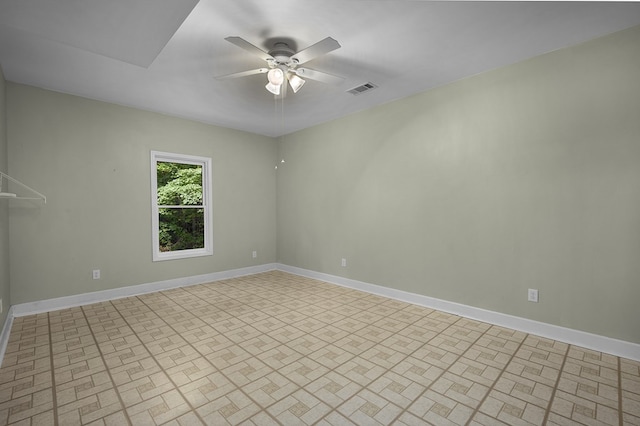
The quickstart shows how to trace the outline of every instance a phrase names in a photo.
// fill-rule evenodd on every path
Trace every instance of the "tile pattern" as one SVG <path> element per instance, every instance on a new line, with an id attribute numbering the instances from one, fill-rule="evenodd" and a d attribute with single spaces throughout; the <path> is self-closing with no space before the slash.
<path id="1" fill-rule="evenodd" d="M 226 424 L 415 425 L 520 425 L 531 424 L 640 425 L 640 363 L 433 310 L 273 270 L 273 272 L 149 294 L 15 319 L 0 374 L 0 424 L 23 425 L 222 425 Z"/>

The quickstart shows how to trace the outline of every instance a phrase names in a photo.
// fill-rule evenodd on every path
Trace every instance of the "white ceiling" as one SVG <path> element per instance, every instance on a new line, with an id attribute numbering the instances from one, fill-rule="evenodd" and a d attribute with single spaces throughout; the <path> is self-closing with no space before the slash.
<path id="1" fill-rule="evenodd" d="M 271 136 L 282 135 L 473 75 L 640 24 L 640 2 L 481 2 L 377 0 L 193 0 L 0 0 L 0 61 L 6 80 Z M 332 86 L 309 80 L 297 94 L 290 93 L 278 102 L 264 87 L 267 78 L 263 74 L 231 80 L 217 80 L 214 76 L 263 67 L 265 62 L 223 39 L 228 36 L 239 36 L 267 51 L 278 37 L 292 40 L 299 51 L 329 36 L 341 43 L 341 48 L 309 62 L 304 66 L 344 77 L 343 84 Z M 356 97 L 346 91 L 368 81 L 379 87 Z"/>

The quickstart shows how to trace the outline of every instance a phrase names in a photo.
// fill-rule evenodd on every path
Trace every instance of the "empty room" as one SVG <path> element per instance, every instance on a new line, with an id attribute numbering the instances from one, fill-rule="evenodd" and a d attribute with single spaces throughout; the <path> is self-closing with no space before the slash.
<path id="1" fill-rule="evenodd" d="M 0 3 L 0 425 L 308 425 L 640 425 L 640 2 L 483 2 L 383 0 L 285 0 L 275 3 L 256 0 L 25 0 Z"/>

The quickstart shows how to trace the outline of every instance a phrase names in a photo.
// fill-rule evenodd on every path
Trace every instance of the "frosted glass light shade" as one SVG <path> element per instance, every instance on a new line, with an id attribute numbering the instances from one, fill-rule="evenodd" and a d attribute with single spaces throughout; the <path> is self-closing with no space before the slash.
<path id="1" fill-rule="evenodd" d="M 275 85 L 270 82 L 264 87 L 268 90 L 268 91 L 275 95 L 279 95 L 280 93 L 280 89 L 281 85 Z"/>
<path id="2" fill-rule="evenodd" d="M 294 92 L 295 93 L 297 93 L 300 88 L 304 85 L 306 81 L 298 76 L 296 75 L 290 75 L 288 79 L 290 85 Z"/>
<path id="3" fill-rule="evenodd" d="M 279 86 L 284 82 L 284 75 L 283 71 L 279 68 L 273 68 L 267 73 L 268 80 L 271 84 Z"/>

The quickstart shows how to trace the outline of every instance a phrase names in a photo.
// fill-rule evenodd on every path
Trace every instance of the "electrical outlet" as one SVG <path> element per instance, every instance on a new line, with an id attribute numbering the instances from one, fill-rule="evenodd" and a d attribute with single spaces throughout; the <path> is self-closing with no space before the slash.
<path id="1" fill-rule="evenodd" d="M 101 271 L 98 269 L 92 271 L 92 277 L 94 280 L 102 278 L 101 277 Z"/>
<path id="2" fill-rule="evenodd" d="M 528 301 L 537 303 L 539 299 L 538 296 L 538 290 L 536 289 L 528 289 Z"/>
<path id="3" fill-rule="evenodd" d="M 252 254 L 252 256 L 254 259 L 257 258 L 257 251 L 253 251 Z"/>
<path id="4" fill-rule="evenodd" d="M 347 265 L 347 263 L 346 258 L 342 258 L 341 262 L 341 266 L 344 267 L 348 266 Z"/>
<path id="5" fill-rule="evenodd" d="M 1 298 L 0 299 L 0 313 L 4 312 L 3 311 L 3 302 Z"/>

